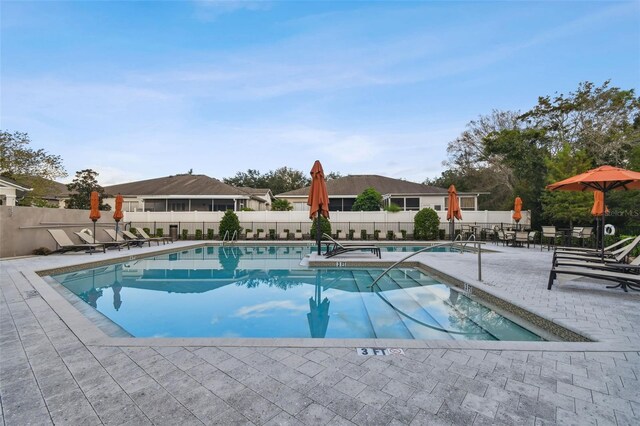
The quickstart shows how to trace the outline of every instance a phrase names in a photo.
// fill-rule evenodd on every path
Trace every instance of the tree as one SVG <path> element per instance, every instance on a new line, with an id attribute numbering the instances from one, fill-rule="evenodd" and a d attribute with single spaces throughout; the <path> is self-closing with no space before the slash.
<path id="1" fill-rule="evenodd" d="M 242 231 L 242 227 L 240 225 L 238 217 L 233 210 L 227 210 L 224 214 L 220 222 L 219 229 L 219 234 L 223 239 L 226 234 L 230 238 L 234 235 L 234 231 L 237 237 Z"/>
<path id="2" fill-rule="evenodd" d="M 288 211 L 293 210 L 293 206 L 288 200 L 284 199 L 277 199 L 273 201 L 271 206 L 271 210 L 276 211 Z"/>
<path id="3" fill-rule="evenodd" d="M 91 192 L 96 191 L 98 192 L 100 201 L 99 206 L 99 210 L 110 210 L 111 206 L 103 203 L 103 199 L 107 196 L 103 187 L 98 184 L 97 179 L 98 173 L 90 169 L 85 169 L 77 172 L 72 183 L 67 185 L 68 190 L 72 193 L 66 203 L 66 208 L 71 209 L 82 209 L 89 210 L 91 207 L 90 200 Z"/>
<path id="4" fill-rule="evenodd" d="M 377 191 L 372 187 L 365 189 L 362 193 L 357 196 L 355 201 L 352 207 L 352 211 L 380 211 L 382 204 L 382 195 Z"/>
<path id="5" fill-rule="evenodd" d="M 595 166 L 607 164 L 621 166 L 626 166 L 627 155 L 634 146 L 640 143 L 640 128 L 637 124 L 640 119 L 640 98 L 636 97 L 633 89 L 625 90 L 615 87 L 611 87 L 608 79 L 599 87 L 589 81 L 580 83 L 576 92 L 569 92 L 568 96 L 560 95 L 539 97 L 537 106 L 520 117 L 530 126 L 546 130 L 552 141 L 551 151 L 553 155 L 563 149 L 564 144 L 568 144 L 575 150 L 584 150 Z"/>
<path id="6" fill-rule="evenodd" d="M 490 193 L 486 195 L 481 195 L 478 200 L 480 209 L 495 210 L 502 209 L 507 199 L 511 197 L 513 190 L 511 183 L 513 172 L 510 167 L 503 162 L 500 154 L 488 155 L 485 149 L 486 139 L 489 135 L 498 133 L 504 130 L 511 130 L 518 129 L 520 125 L 517 112 L 493 110 L 490 115 L 482 115 L 468 123 L 464 132 L 454 140 L 449 143 L 447 148 L 448 158 L 443 164 L 448 167 L 438 178 L 424 181 L 425 184 L 447 188 L 453 183 L 458 191 L 484 191 Z"/>
<path id="7" fill-rule="evenodd" d="M 516 129 L 512 130 L 503 130 L 485 137 L 485 155 L 490 156 L 500 156 L 503 164 L 511 170 L 511 175 L 508 183 L 511 193 L 504 201 L 501 209 L 510 209 L 516 196 L 520 196 L 529 205 L 532 212 L 532 226 L 537 227 L 542 210 L 540 199 L 546 183 L 548 148 L 549 141 L 544 130 L 530 129 Z"/>
<path id="8" fill-rule="evenodd" d="M 267 185 L 266 187 L 270 189 L 274 195 L 305 187 L 310 184 L 310 179 L 307 174 L 297 170 L 289 168 L 285 166 L 269 172 L 266 176 Z"/>
<path id="9" fill-rule="evenodd" d="M 329 220 L 323 216 L 321 214 L 320 218 L 321 230 L 322 233 L 326 233 L 327 235 L 331 235 L 331 224 Z M 313 220 L 312 227 L 311 225 L 310 233 L 313 239 L 315 239 L 317 234 L 316 233 L 317 216 Z"/>
<path id="10" fill-rule="evenodd" d="M 300 171 L 286 167 L 282 167 L 264 174 L 254 169 L 248 169 L 247 172 L 237 172 L 235 176 L 231 178 L 224 178 L 223 181 L 228 184 L 239 187 L 264 188 L 269 188 L 274 195 L 285 192 L 301 188 L 310 185 L 310 180 L 306 174 Z"/>
<path id="11" fill-rule="evenodd" d="M 590 213 L 593 202 L 593 194 L 589 192 L 565 191 L 544 191 L 541 195 L 541 202 L 543 217 L 551 223 L 563 222 L 572 227 L 574 222 L 589 223 L 592 218 Z M 555 157 L 547 160 L 548 175 L 547 184 L 553 183 L 587 171 L 591 165 L 591 161 L 585 150 L 574 152 L 569 144 L 565 143 L 563 147 Z"/>
<path id="12" fill-rule="evenodd" d="M 230 178 L 224 178 L 223 181 L 228 184 L 238 187 L 263 188 L 267 187 L 266 184 L 266 179 L 262 176 L 258 170 L 252 169 L 248 169 L 247 172 L 237 172 L 235 176 Z"/>
<path id="13" fill-rule="evenodd" d="M 27 133 L 2 131 L 0 135 L 0 175 L 16 181 L 22 185 L 33 189 L 17 204 L 24 205 L 49 206 L 42 197 L 51 193 L 53 189 L 51 180 L 67 176 L 60 156 L 50 154 L 42 149 L 34 150 L 28 147 L 31 141 Z"/>
<path id="14" fill-rule="evenodd" d="M 424 208 L 414 215 L 414 239 L 424 239 L 428 240 L 437 239 L 439 235 L 439 230 L 440 220 L 436 211 L 430 208 Z"/>

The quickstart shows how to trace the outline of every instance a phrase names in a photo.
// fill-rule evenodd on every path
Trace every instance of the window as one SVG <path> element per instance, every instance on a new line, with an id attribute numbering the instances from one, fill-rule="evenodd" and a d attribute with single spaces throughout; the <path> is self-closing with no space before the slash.
<path id="1" fill-rule="evenodd" d="M 391 203 L 396 205 L 403 209 L 404 209 L 405 205 L 405 201 L 404 198 L 391 198 Z"/>
<path id="2" fill-rule="evenodd" d="M 460 206 L 461 210 L 475 210 L 475 197 L 461 197 L 459 198 Z"/>
<path id="3" fill-rule="evenodd" d="M 433 207 L 435 211 L 440 211 L 442 210 L 442 206 L 440 205 L 434 205 Z"/>
<path id="4" fill-rule="evenodd" d="M 212 209 L 213 205 L 211 200 L 196 199 L 192 199 L 191 202 L 191 211 L 198 211 L 200 212 L 205 211 L 212 211 Z"/>
<path id="5" fill-rule="evenodd" d="M 419 210 L 420 205 L 419 198 L 406 198 L 405 201 L 405 210 Z"/>
<path id="6" fill-rule="evenodd" d="M 162 199 L 163 200 L 145 200 L 144 203 L 144 211 L 157 212 L 163 212 L 167 211 L 166 208 L 166 200 Z"/>
<path id="7" fill-rule="evenodd" d="M 213 202 L 213 211 L 218 211 L 235 210 L 235 201 L 232 199 L 214 199 Z"/>
<path id="8" fill-rule="evenodd" d="M 168 211 L 189 211 L 189 200 L 183 199 L 172 199 L 168 201 Z"/>

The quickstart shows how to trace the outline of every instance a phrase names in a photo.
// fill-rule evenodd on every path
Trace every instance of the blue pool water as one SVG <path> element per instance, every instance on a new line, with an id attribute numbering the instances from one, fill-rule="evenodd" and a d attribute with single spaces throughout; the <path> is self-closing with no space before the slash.
<path id="1" fill-rule="evenodd" d="M 416 269 L 396 269 L 382 279 L 373 292 L 369 287 L 382 270 L 368 269 L 312 269 L 299 266 L 301 258 L 309 252 L 309 247 L 204 247 L 60 275 L 52 277 L 135 337 L 282 337 L 447 339 L 504 340 L 542 340 L 541 338 L 455 290 Z"/>

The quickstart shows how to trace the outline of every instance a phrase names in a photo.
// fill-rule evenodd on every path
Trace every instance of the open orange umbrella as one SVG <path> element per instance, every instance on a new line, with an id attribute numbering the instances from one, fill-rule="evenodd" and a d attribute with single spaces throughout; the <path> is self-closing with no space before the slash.
<path id="1" fill-rule="evenodd" d="M 329 218 L 329 202 L 324 173 L 321 163 L 316 159 L 310 173 L 312 178 L 307 204 L 310 206 L 309 217 L 312 219 L 317 216 L 316 229 L 316 239 L 318 247 L 318 255 L 321 255 L 321 230 L 320 215 Z"/>
<path id="2" fill-rule="evenodd" d="M 115 227 L 116 235 L 116 240 L 117 242 L 118 233 L 119 221 L 122 220 L 124 215 L 122 210 L 123 202 L 123 197 L 120 193 L 116 196 L 115 203 L 115 211 L 113 217 L 116 223 L 116 229 Z"/>
<path id="3" fill-rule="evenodd" d="M 454 185 L 450 185 L 448 192 L 448 200 L 447 204 L 448 208 L 447 213 L 447 218 L 450 222 L 450 234 L 453 241 L 454 238 L 454 220 L 456 219 L 461 220 L 462 218 L 461 212 L 458 200 L 458 197 L 456 189 Z"/>
<path id="4" fill-rule="evenodd" d="M 549 190 L 581 191 L 602 192 L 602 205 L 605 207 L 606 193 L 613 190 L 623 190 L 640 189 L 640 173 L 608 165 L 604 165 L 580 174 L 549 185 L 545 188 Z M 604 260 L 604 227 L 605 217 L 603 214 L 602 219 L 601 239 L 600 239 L 602 251 L 601 256 Z"/>
<path id="5" fill-rule="evenodd" d="M 514 203 L 514 213 L 512 216 L 513 220 L 517 223 L 522 219 L 522 212 L 521 214 L 522 208 L 522 201 L 520 197 L 516 197 Z"/>

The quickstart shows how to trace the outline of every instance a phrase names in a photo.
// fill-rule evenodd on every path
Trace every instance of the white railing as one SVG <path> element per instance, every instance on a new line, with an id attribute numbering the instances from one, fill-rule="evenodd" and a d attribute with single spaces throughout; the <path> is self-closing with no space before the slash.
<path id="1" fill-rule="evenodd" d="M 424 248 L 412 253 L 397 261 L 382 272 L 372 283 L 369 287 L 373 292 L 373 288 L 382 277 L 388 273 L 388 272 L 415 255 L 440 247 L 462 245 L 463 249 L 468 244 L 472 242 L 471 236 L 467 241 L 457 241 L 459 234 L 453 242 L 441 243 Z M 477 259 L 478 281 L 482 281 L 481 254 L 481 246 L 485 243 L 476 241 L 473 237 L 473 244 L 477 251 L 478 255 Z"/>

